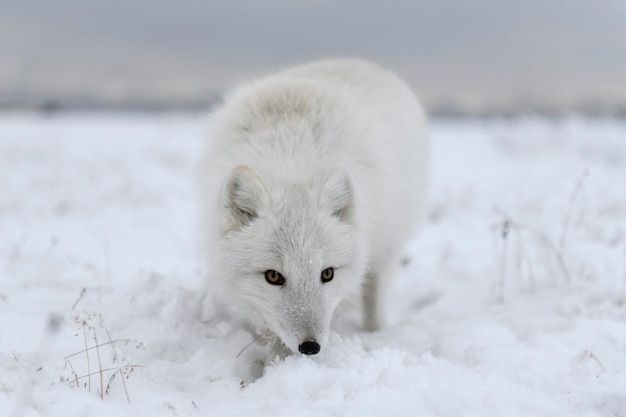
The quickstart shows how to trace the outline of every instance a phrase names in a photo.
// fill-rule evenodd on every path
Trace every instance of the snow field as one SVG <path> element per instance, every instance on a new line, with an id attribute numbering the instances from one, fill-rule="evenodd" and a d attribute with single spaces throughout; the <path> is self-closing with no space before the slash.
<path id="1" fill-rule="evenodd" d="M 407 259 L 389 295 L 387 328 L 371 335 L 360 330 L 358 312 L 350 309 L 338 318 L 329 346 L 314 357 L 294 356 L 270 366 L 262 379 L 250 383 L 240 376 L 241 363 L 265 347 L 256 342 L 237 359 L 237 355 L 253 338 L 205 303 L 203 291 L 207 268 L 202 257 L 194 168 L 203 146 L 203 131 L 209 120 L 193 115 L 42 115 L 0 114 L 0 416 L 140 416 L 275 415 L 568 416 L 626 416 L 626 122 L 618 120 L 571 117 L 556 120 L 531 117 L 502 120 L 436 120 L 432 122 L 431 182 L 423 226 L 407 249 Z"/>

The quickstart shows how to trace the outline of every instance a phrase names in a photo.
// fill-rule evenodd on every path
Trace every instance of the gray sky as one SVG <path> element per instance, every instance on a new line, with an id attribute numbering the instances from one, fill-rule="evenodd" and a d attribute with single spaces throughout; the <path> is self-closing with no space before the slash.
<path id="1" fill-rule="evenodd" d="M 431 107 L 451 105 L 471 110 L 508 108 L 524 105 L 561 108 L 581 105 L 626 106 L 626 0 L 531 0 L 511 2 L 494 0 L 406 0 L 385 2 L 312 0 L 308 1 L 268 0 L 244 1 L 82 0 L 2 0 L 0 7 L 0 96 L 9 97 L 41 95 L 64 98 L 86 97 L 110 101 L 143 100 L 206 101 L 236 82 L 293 63 L 326 56 L 358 56 L 374 59 L 400 72 Z"/>

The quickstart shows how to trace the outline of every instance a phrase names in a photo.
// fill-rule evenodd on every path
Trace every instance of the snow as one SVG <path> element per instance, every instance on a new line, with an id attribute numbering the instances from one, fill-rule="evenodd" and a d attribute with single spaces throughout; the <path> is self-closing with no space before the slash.
<path id="1" fill-rule="evenodd" d="M 0 416 L 222 416 L 229 415 L 392 416 L 626 416 L 626 121 L 610 119 L 524 117 L 488 120 L 433 120 L 430 195 L 421 229 L 407 248 L 407 261 L 389 294 L 387 328 L 371 335 L 360 330 L 358 312 L 347 310 L 338 320 L 329 345 L 315 357 L 291 356 L 268 367 L 263 378 L 252 382 L 241 377 L 241 361 L 266 347 L 257 342 L 236 358 L 253 336 L 204 305 L 202 296 L 206 271 L 201 249 L 194 167 L 202 148 L 208 118 L 187 114 L 64 114 L 53 116 L 5 113 L 0 115 Z"/>

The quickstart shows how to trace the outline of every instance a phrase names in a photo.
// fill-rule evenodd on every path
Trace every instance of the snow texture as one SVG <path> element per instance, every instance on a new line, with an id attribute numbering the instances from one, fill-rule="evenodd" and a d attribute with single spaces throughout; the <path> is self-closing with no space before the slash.
<path id="1" fill-rule="evenodd" d="M 387 328 L 371 335 L 360 330 L 358 311 L 348 310 L 338 319 L 328 347 L 315 357 L 293 356 L 269 366 L 261 379 L 253 382 L 241 378 L 238 363 L 265 346 L 253 343 L 238 360 L 236 355 L 253 340 L 249 332 L 230 323 L 203 301 L 203 279 L 209 267 L 203 263 L 194 168 L 203 146 L 203 131 L 210 121 L 196 115 L 43 115 L 0 114 L 0 416 L 293 416 L 626 416 L 626 121 L 569 117 L 556 120 L 531 117 L 491 120 L 437 120 L 432 123 L 431 176 L 428 205 L 422 227 L 407 249 L 406 261 L 389 295 Z"/>

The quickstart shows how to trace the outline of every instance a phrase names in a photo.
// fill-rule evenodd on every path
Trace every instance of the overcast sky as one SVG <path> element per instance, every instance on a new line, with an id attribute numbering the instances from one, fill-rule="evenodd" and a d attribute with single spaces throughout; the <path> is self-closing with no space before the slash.
<path id="1" fill-rule="evenodd" d="M 400 72 L 431 107 L 448 104 L 474 109 L 527 105 L 566 107 L 582 104 L 626 105 L 626 0 L 532 0 L 509 2 L 502 0 L 405 0 L 384 2 L 315 0 L 305 1 L 272 0 L 222 1 L 109 0 L 105 1 L 65 0 L 2 0 L 0 7 L 0 95 L 13 97 L 41 95 L 64 98 L 86 97 L 112 101 L 141 100 L 206 101 L 236 82 L 293 63 L 326 56 L 358 56 L 374 59 Z"/>

